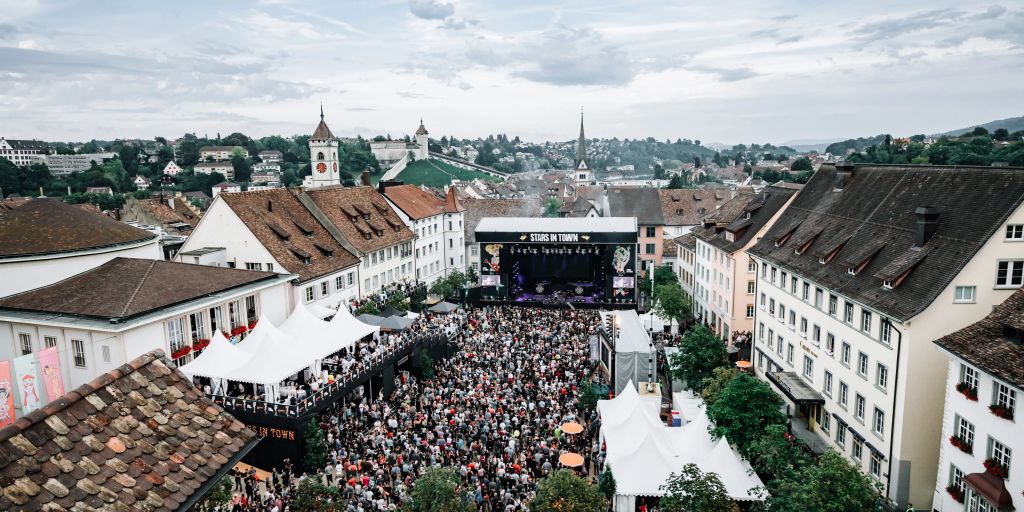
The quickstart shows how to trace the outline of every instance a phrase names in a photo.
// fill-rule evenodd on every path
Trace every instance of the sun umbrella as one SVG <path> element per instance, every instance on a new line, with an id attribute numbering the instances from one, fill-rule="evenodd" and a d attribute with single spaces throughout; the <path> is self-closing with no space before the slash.
<path id="1" fill-rule="evenodd" d="M 366 313 L 358 315 L 357 319 L 363 323 L 376 326 L 380 326 L 384 318 L 379 316 Z"/>
<path id="2" fill-rule="evenodd" d="M 458 309 L 457 305 L 450 303 L 446 301 L 442 301 L 428 308 L 429 311 L 437 313 L 450 313 Z"/>
<path id="3" fill-rule="evenodd" d="M 404 313 L 395 308 L 387 306 L 380 312 L 379 316 L 384 317 L 398 316 L 402 316 Z"/>
<path id="4" fill-rule="evenodd" d="M 392 316 L 383 319 L 378 325 L 383 329 L 398 331 L 404 330 L 413 324 L 413 320 L 399 316 Z"/>
<path id="5" fill-rule="evenodd" d="M 582 455 L 570 452 L 565 452 L 560 455 L 559 460 L 560 464 L 567 467 L 578 467 L 583 466 L 584 460 Z"/>
<path id="6" fill-rule="evenodd" d="M 572 435 L 578 434 L 583 431 L 583 427 L 579 423 L 573 422 L 569 422 L 561 425 L 561 430 L 567 434 Z"/>

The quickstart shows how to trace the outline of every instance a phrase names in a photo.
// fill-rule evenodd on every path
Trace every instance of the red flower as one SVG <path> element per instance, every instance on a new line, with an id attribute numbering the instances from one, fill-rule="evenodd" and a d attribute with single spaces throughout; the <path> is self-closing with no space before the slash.
<path id="1" fill-rule="evenodd" d="M 246 326 L 242 325 L 243 326 L 238 326 L 231 330 L 231 336 L 235 336 L 244 333 L 248 331 L 248 329 Z"/>
<path id="2" fill-rule="evenodd" d="M 998 461 L 993 458 L 987 458 L 983 463 L 984 466 L 989 473 L 996 476 L 1004 479 L 1008 477 L 1008 469 L 1004 466 Z"/>
<path id="3" fill-rule="evenodd" d="M 963 490 L 956 487 L 952 485 L 946 487 L 947 493 L 956 501 L 959 503 L 963 503 L 965 498 L 965 494 Z"/>
<path id="4" fill-rule="evenodd" d="M 1013 409 L 1002 405 L 998 405 L 992 404 L 989 408 L 992 414 L 1004 419 L 1012 420 L 1014 416 L 1014 412 Z"/>
<path id="5" fill-rule="evenodd" d="M 189 345 L 185 345 L 180 348 L 172 353 L 172 359 L 178 359 L 188 354 L 192 351 L 192 347 Z"/>
<path id="6" fill-rule="evenodd" d="M 207 347 L 210 343 L 210 339 L 198 339 L 193 343 L 192 348 L 195 351 L 201 350 Z"/>
<path id="7" fill-rule="evenodd" d="M 972 453 L 973 449 L 973 445 L 965 440 L 959 437 L 954 435 L 949 438 L 950 443 L 955 447 L 968 454 Z"/>
<path id="8" fill-rule="evenodd" d="M 965 396 L 968 400 L 977 401 L 978 397 L 977 387 L 971 386 L 964 382 L 956 384 L 956 390 Z"/>

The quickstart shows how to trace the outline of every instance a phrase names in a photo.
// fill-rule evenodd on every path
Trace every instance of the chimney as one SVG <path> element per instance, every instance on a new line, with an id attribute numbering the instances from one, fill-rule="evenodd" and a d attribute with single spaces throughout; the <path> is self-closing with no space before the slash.
<path id="1" fill-rule="evenodd" d="M 921 248 L 933 237 L 937 230 L 938 224 L 939 211 L 935 207 L 927 206 L 917 208 L 914 212 L 916 219 L 916 223 L 914 233 L 914 248 Z"/>
<path id="2" fill-rule="evenodd" d="M 854 174 L 854 165 L 847 163 L 840 163 L 835 166 L 836 171 L 834 187 L 834 190 L 839 191 L 843 190 Z"/>
<path id="3" fill-rule="evenodd" d="M 268 200 L 267 204 L 268 212 L 273 212 L 273 200 Z"/>
<path id="4" fill-rule="evenodd" d="M 362 185 L 367 186 L 371 186 L 371 182 L 370 175 L 369 171 L 364 170 L 361 175 L 361 179 Z"/>

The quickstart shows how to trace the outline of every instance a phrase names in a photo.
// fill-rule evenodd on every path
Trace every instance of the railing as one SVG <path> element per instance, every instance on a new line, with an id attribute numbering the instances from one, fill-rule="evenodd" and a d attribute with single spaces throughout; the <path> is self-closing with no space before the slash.
<path id="1" fill-rule="evenodd" d="M 357 372 L 345 376 L 321 387 L 295 404 L 288 404 L 269 402 L 265 400 L 217 395 L 209 395 L 210 399 L 219 405 L 225 408 L 249 412 L 294 418 L 298 417 L 333 397 L 340 391 L 354 383 L 363 382 L 379 372 L 383 363 L 403 351 L 418 344 L 434 342 L 440 339 L 451 340 L 457 330 L 450 334 L 439 331 L 420 335 L 411 339 L 406 339 L 399 343 L 388 347 L 382 354 L 375 356 L 370 365 L 365 367 Z M 341 366 L 336 364 L 324 363 L 331 366 Z"/>

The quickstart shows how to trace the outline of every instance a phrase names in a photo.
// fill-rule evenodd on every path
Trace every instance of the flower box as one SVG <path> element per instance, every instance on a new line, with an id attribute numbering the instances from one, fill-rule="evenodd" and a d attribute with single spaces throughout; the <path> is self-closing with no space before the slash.
<path id="1" fill-rule="evenodd" d="M 1004 479 L 1008 477 L 1008 469 L 1004 466 L 998 461 L 993 458 L 987 458 L 983 463 L 986 470 L 991 474 Z"/>
<path id="2" fill-rule="evenodd" d="M 1012 408 L 1009 408 L 1005 406 L 993 404 L 989 406 L 989 408 L 992 414 L 998 417 L 1009 420 L 1013 420 L 1014 416 L 1014 412 Z"/>
<path id="3" fill-rule="evenodd" d="M 950 443 L 955 447 L 959 449 L 965 453 L 971 454 L 973 451 L 973 444 L 968 442 L 960 437 L 954 435 L 949 438 Z"/>
<path id="4" fill-rule="evenodd" d="M 248 331 L 248 328 L 245 326 L 239 326 L 232 329 L 230 335 L 233 336 L 239 335 L 244 333 Z"/>
<path id="5" fill-rule="evenodd" d="M 210 343 L 210 339 L 199 339 L 194 342 L 192 346 L 192 351 L 198 351 L 203 349 L 207 347 Z"/>
<path id="6" fill-rule="evenodd" d="M 978 401 L 978 394 L 977 387 L 970 386 L 966 383 L 962 382 L 956 385 L 956 390 L 962 394 L 969 400 L 974 401 Z"/>
<path id="7" fill-rule="evenodd" d="M 172 359 L 178 359 L 183 357 L 188 354 L 192 352 L 192 347 L 188 345 L 185 345 L 180 348 L 172 352 Z"/>
<path id="8" fill-rule="evenodd" d="M 248 323 L 248 330 L 252 330 L 257 325 L 258 321 L 259 320 L 254 320 Z"/>
<path id="9" fill-rule="evenodd" d="M 946 486 L 947 493 L 956 501 L 959 503 L 964 503 L 965 497 L 965 492 L 953 485 Z"/>

